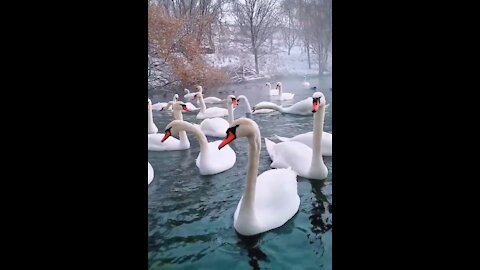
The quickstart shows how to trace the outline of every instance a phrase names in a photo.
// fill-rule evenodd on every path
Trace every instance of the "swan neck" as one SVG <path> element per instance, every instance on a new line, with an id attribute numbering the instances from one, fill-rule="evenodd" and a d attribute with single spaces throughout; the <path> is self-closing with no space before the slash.
<path id="1" fill-rule="evenodd" d="M 261 109 L 271 109 L 276 110 L 282 112 L 285 110 L 280 106 L 276 104 L 270 102 L 266 102 L 266 103 L 259 105 L 255 106 L 255 107 L 256 110 Z"/>
<path id="2" fill-rule="evenodd" d="M 257 177 L 258 173 L 260 152 L 261 146 L 261 142 L 259 134 L 255 134 L 248 137 L 249 147 L 248 153 L 247 182 L 245 191 L 243 197 L 240 212 L 244 212 L 241 214 L 248 214 L 254 216 L 255 193 Z M 259 133 L 258 131 L 255 133 Z"/>
<path id="3" fill-rule="evenodd" d="M 313 141 L 312 158 L 312 162 L 311 167 L 314 168 L 318 168 L 323 162 L 323 158 L 321 152 L 321 144 L 323 132 L 324 118 L 325 111 L 325 107 L 323 104 L 315 114 L 314 112 L 313 135 Z"/>
<path id="4" fill-rule="evenodd" d="M 251 112 L 251 107 L 249 101 L 247 97 L 242 97 L 242 98 L 245 102 L 245 103 L 248 108 L 248 112 Z"/>
<path id="5" fill-rule="evenodd" d="M 199 93 L 197 94 L 198 96 L 197 98 L 200 104 L 200 111 L 203 113 L 205 113 L 206 109 L 206 107 L 203 97 L 203 93 Z"/>
<path id="6" fill-rule="evenodd" d="M 180 130 L 179 132 L 180 140 L 182 135 L 182 131 L 187 131 L 193 133 L 197 140 L 198 140 L 200 147 L 200 153 L 201 155 L 206 153 L 208 148 L 208 142 L 205 136 L 201 130 L 197 127 L 190 123 L 183 121 L 182 121 L 179 126 L 180 126 Z M 202 155 L 202 160 L 204 160 L 203 157 Z M 186 138 L 186 134 L 185 132 L 185 136 Z"/>
<path id="7" fill-rule="evenodd" d="M 148 132 L 149 134 L 156 133 L 155 131 L 155 127 L 156 127 L 153 121 L 152 109 L 148 109 Z"/>
<path id="8" fill-rule="evenodd" d="M 232 125 L 234 120 L 233 104 L 232 104 L 229 100 L 227 104 L 228 112 L 228 121 L 229 125 Z"/>

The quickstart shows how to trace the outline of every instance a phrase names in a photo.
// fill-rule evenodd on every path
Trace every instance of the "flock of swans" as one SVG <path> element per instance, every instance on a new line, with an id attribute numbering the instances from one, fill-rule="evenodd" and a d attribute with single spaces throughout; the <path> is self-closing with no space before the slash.
<path id="1" fill-rule="evenodd" d="M 325 95 L 321 92 L 316 92 L 311 96 L 288 107 L 283 107 L 271 102 L 260 102 L 251 108 L 247 97 L 230 95 L 225 99 L 214 97 L 204 97 L 202 86 L 196 86 L 197 92 L 190 93 L 186 88 L 185 100 L 197 101 L 198 109 L 193 103 L 180 101 L 176 94 L 171 102 L 153 104 L 148 98 L 148 151 L 169 151 L 190 149 L 190 144 L 186 132 L 193 133 L 200 146 L 200 151 L 196 159 L 199 175 L 211 175 L 220 173 L 232 168 L 236 161 L 236 154 L 229 145 L 235 139 L 246 138 L 248 145 L 247 185 L 234 214 L 234 228 L 239 234 L 248 236 L 258 234 L 282 226 L 299 211 L 300 200 L 297 190 L 297 176 L 321 180 L 328 178 L 328 170 L 323 161 L 323 156 L 332 156 L 332 134 L 323 131 L 326 103 Z M 313 131 L 288 138 L 275 135 L 279 142 L 278 144 L 264 137 L 266 149 L 271 160 L 271 169 L 258 174 L 261 148 L 261 134 L 257 123 L 249 118 L 234 118 L 234 111 L 243 100 L 248 108 L 247 115 L 255 113 L 266 113 L 277 111 L 288 114 L 313 115 Z M 163 133 L 158 133 L 158 129 L 153 121 L 152 110 L 172 110 L 174 119 L 165 128 Z M 294 99 L 294 93 L 283 93 L 281 83 L 277 83 L 275 89 L 271 89 L 271 84 L 267 82 L 266 87 L 270 96 L 280 100 Z M 196 113 L 196 119 L 202 120 L 199 125 L 184 121 L 181 113 Z M 148 162 L 148 185 L 153 180 L 154 174 L 152 166 Z M 206 109 L 206 104 L 225 104 L 227 109 L 213 106 Z M 207 137 L 222 137 L 223 140 L 208 141 Z M 309 83 L 304 80 L 303 87 L 310 87 Z M 227 120 L 221 118 L 227 116 Z"/>

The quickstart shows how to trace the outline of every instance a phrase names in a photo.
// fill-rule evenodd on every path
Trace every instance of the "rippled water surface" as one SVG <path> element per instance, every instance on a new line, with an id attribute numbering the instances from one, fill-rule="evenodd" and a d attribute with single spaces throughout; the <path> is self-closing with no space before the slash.
<path id="1" fill-rule="evenodd" d="M 244 137 L 229 144 L 238 156 L 234 168 L 213 176 L 200 176 L 194 162 L 199 152 L 199 146 L 193 134 L 188 134 L 192 149 L 181 151 L 159 152 L 148 152 L 148 159 L 155 171 L 155 177 L 148 189 L 148 253 L 149 269 L 327 269 L 331 269 L 332 247 L 331 241 L 332 223 L 331 207 L 332 203 L 332 164 L 331 157 L 325 157 L 324 161 L 329 171 L 328 179 L 321 181 L 298 177 L 298 191 L 301 201 L 299 212 L 283 226 L 255 237 L 245 237 L 238 235 L 233 227 L 233 215 L 246 183 L 246 175 L 248 144 Z M 262 148 L 260 159 L 259 174 L 269 169 L 271 161 L 265 148 L 263 137 L 275 140 L 272 136 L 276 134 L 282 136 L 289 137 L 312 130 L 312 116 L 298 116 L 286 114 L 275 113 L 253 115 L 249 117 L 258 123 L 262 137 Z M 248 96 L 252 106 L 261 101 L 270 101 L 263 82 L 258 81 L 246 84 L 229 86 L 216 89 L 204 89 L 205 96 L 215 96 L 224 98 L 229 94 Z M 309 80 L 311 84 L 321 88 L 330 106 L 326 111 L 324 131 L 331 132 L 332 106 L 331 77 Z M 283 91 L 295 93 L 294 103 L 312 95 L 314 90 L 301 88 L 301 80 L 282 80 Z M 161 133 L 169 122 L 173 120 L 173 115 L 168 112 L 154 112 L 154 121 Z M 246 105 L 242 102 L 235 112 L 235 118 L 245 117 Z M 202 120 L 195 120 L 195 114 L 184 114 L 184 120 L 199 124 Z M 164 97 L 153 97 L 153 102 L 172 100 L 170 96 Z M 208 138 L 209 142 L 220 138 Z M 179 93 L 182 101 L 184 93 Z"/>

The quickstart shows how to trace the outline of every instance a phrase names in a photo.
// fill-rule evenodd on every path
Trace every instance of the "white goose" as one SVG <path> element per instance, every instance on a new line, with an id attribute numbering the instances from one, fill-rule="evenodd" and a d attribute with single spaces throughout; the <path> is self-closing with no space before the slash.
<path id="1" fill-rule="evenodd" d="M 283 93 L 282 89 L 282 85 L 281 82 L 277 82 L 276 87 L 277 90 L 278 88 L 278 95 L 275 95 L 271 97 L 272 99 L 279 100 L 290 100 L 294 98 L 294 94 L 292 93 Z"/>
<path id="2" fill-rule="evenodd" d="M 204 103 L 206 104 L 210 104 L 223 103 L 223 100 L 219 98 L 215 97 L 205 97 L 204 99 Z M 185 99 L 193 99 L 195 94 L 199 92 L 190 93 L 190 90 L 188 89 L 184 89 L 184 91 L 186 94 L 184 96 Z M 203 89 L 200 85 L 200 90 L 199 90 L 203 95 Z M 197 104 L 200 104 L 199 100 L 197 100 Z"/>
<path id="3" fill-rule="evenodd" d="M 154 171 L 150 163 L 148 161 L 148 183 L 149 185 L 152 181 L 154 177 Z"/>
<path id="4" fill-rule="evenodd" d="M 160 133 L 152 134 L 148 134 L 148 151 L 167 151 L 184 150 L 190 148 L 190 143 L 187 136 L 185 131 L 181 131 L 178 133 L 180 140 L 173 138 L 167 142 L 163 142 L 162 139 L 165 135 Z M 174 118 L 179 120 L 183 120 L 182 110 L 188 111 L 185 103 L 181 102 L 174 102 L 173 105 Z"/>
<path id="5" fill-rule="evenodd" d="M 279 91 L 278 88 L 271 88 L 271 84 L 268 82 L 265 84 L 267 89 L 270 92 L 268 92 L 270 96 L 275 96 L 279 95 Z"/>
<path id="6" fill-rule="evenodd" d="M 272 161 L 271 167 L 276 168 L 288 168 L 290 167 L 300 176 L 311 179 L 326 179 L 328 175 L 328 171 L 323 161 L 323 158 L 321 154 L 321 145 L 323 130 L 325 107 L 326 102 L 324 95 L 320 92 L 315 92 L 312 97 L 312 110 L 314 113 L 313 122 L 313 147 L 311 148 L 302 143 L 295 141 L 287 141 L 276 144 L 265 138 L 265 140 L 267 151 Z"/>
<path id="7" fill-rule="evenodd" d="M 228 110 L 224 108 L 215 107 L 211 107 L 207 109 L 203 99 L 202 88 L 201 86 L 197 86 L 197 88 L 198 92 L 194 93 L 194 99 L 198 99 L 200 108 L 200 112 L 197 114 L 196 118 L 198 119 L 202 119 L 219 117 L 223 117 L 228 115 Z"/>
<path id="8" fill-rule="evenodd" d="M 312 101 L 312 99 L 313 98 L 309 97 L 292 105 L 288 107 L 283 107 L 271 102 L 268 102 L 264 101 L 257 104 L 252 108 L 252 111 L 255 112 L 260 109 L 270 109 L 278 111 L 282 113 L 294 114 L 301 115 L 311 115 L 312 113 L 311 107 Z"/>
<path id="9" fill-rule="evenodd" d="M 196 160 L 196 165 L 199 169 L 201 175 L 213 175 L 227 170 L 233 167 L 236 161 L 236 154 L 229 146 L 219 152 L 217 148 L 222 141 L 220 140 L 209 143 L 204 135 L 199 128 L 187 122 L 179 120 L 174 120 L 167 125 L 164 137 L 161 142 L 163 142 L 168 139 L 173 131 L 187 131 L 193 133 L 198 141 L 200 146 L 200 152 Z"/>
<path id="10" fill-rule="evenodd" d="M 302 84 L 304 88 L 309 88 L 310 87 L 310 83 L 308 82 L 306 78 L 308 77 L 306 76 L 304 76 L 304 80 Z"/>
<path id="11" fill-rule="evenodd" d="M 244 100 L 248 109 L 247 110 L 246 115 L 254 114 L 269 113 L 273 112 L 276 110 L 268 109 L 261 109 L 253 111 L 251 106 L 247 97 L 243 95 L 239 95 L 241 96 L 238 96 L 237 101 Z"/>
<path id="12" fill-rule="evenodd" d="M 278 140 L 283 141 L 296 141 L 304 144 L 311 148 L 313 148 L 313 131 L 301 134 L 300 134 L 291 138 L 283 137 L 276 135 L 274 135 Z M 322 156 L 332 156 L 332 134 L 327 132 L 323 131 L 321 145 L 321 150 Z"/>
<path id="13" fill-rule="evenodd" d="M 249 142 L 247 176 L 247 183 L 244 193 L 237 206 L 234 216 L 234 228 L 239 234 L 249 236 L 265 232 L 280 227 L 292 218 L 298 211 L 300 203 L 300 199 L 297 192 L 297 176 L 295 172 L 290 169 L 272 169 L 264 172 L 258 176 L 259 161 L 261 148 L 261 135 L 257 124 L 252 120 L 245 118 L 241 118 L 234 121 L 232 126 L 227 131 L 227 136 L 218 147 L 220 149 L 232 141 L 237 138 L 246 137 Z"/>
<path id="14" fill-rule="evenodd" d="M 153 121 L 152 106 L 151 100 L 149 98 L 148 100 L 148 134 L 154 134 L 158 132 L 158 128 L 157 127 Z"/>
<path id="15" fill-rule="evenodd" d="M 200 129 L 205 135 L 215 137 L 219 137 L 223 138 L 225 136 L 225 132 L 233 122 L 234 118 L 233 106 L 238 106 L 238 101 L 234 95 L 229 95 L 227 99 L 223 101 L 227 104 L 228 114 L 228 121 L 222 118 L 216 117 L 218 118 L 210 118 L 203 120 L 200 124 Z"/>

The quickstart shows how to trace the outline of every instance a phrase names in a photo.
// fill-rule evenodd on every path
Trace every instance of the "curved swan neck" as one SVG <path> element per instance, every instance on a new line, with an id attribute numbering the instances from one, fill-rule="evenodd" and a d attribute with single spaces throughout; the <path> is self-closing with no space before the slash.
<path id="1" fill-rule="evenodd" d="M 240 208 L 240 212 L 246 213 L 250 215 L 254 215 L 255 193 L 259 164 L 260 153 L 261 147 L 261 141 L 258 129 L 254 134 L 247 137 L 249 142 L 247 176 L 247 183 L 245 191 L 243 196 L 242 203 Z"/>
<path id="2" fill-rule="evenodd" d="M 278 94 L 281 98 L 282 94 L 282 85 L 279 85 L 278 88 Z"/>
<path id="3" fill-rule="evenodd" d="M 179 136 L 181 144 L 182 143 L 189 143 L 188 138 L 185 131 L 183 130 L 179 132 Z M 183 115 L 181 110 L 175 109 L 174 110 L 174 118 L 175 120 L 179 120 L 183 121 Z"/>
<path id="4" fill-rule="evenodd" d="M 255 110 L 262 109 L 271 109 L 276 110 L 282 112 L 284 111 L 284 108 L 276 104 L 270 102 L 255 106 Z"/>
<path id="5" fill-rule="evenodd" d="M 190 123 L 185 121 L 182 121 L 177 123 L 177 125 L 180 130 L 179 133 L 181 137 L 181 131 L 187 131 L 193 133 L 198 141 L 200 146 L 200 154 L 204 154 L 207 152 L 208 146 L 208 142 L 205 136 L 198 127 L 197 127 Z M 202 159 L 203 161 L 203 156 Z"/>
<path id="6" fill-rule="evenodd" d="M 239 99 L 243 99 L 245 101 L 246 105 L 248 108 L 248 109 L 247 113 L 251 113 L 251 107 L 249 101 L 247 97 L 242 95 L 243 96 L 239 96 Z"/>
<path id="7" fill-rule="evenodd" d="M 312 159 L 311 168 L 318 168 L 323 161 L 323 158 L 321 152 L 321 144 L 323 132 L 324 119 L 325 109 L 325 105 L 322 105 L 316 113 L 314 113 L 313 134 L 313 138 Z"/>

